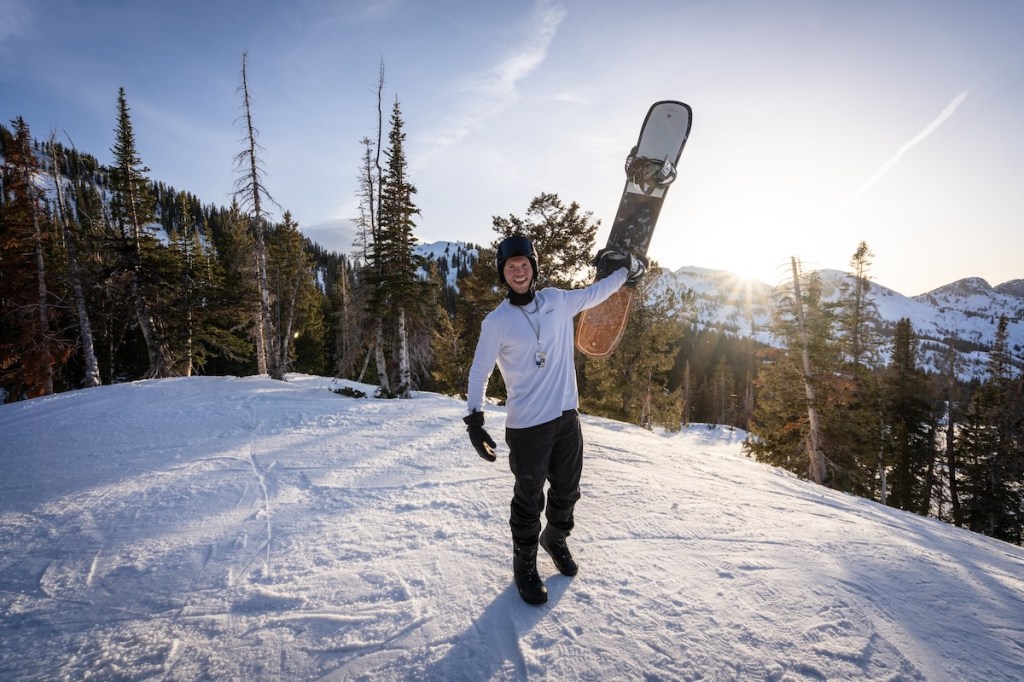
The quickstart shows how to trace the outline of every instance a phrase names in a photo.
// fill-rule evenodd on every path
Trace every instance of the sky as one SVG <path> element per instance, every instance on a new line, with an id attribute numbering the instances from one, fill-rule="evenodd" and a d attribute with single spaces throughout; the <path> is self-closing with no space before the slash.
<path id="1" fill-rule="evenodd" d="M 697 425 L 669 434 L 583 414 L 586 462 L 569 545 L 581 569 L 573 579 L 560 575 L 543 551 L 536 566 L 550 597 L 542 607 L 523 604 L 512 582 L 508 505 L 514 481 L 500 437 L 497 462 L 485 462 L 471 449 L 462 420 L 464 400 L 420 391 L 411 400 L 353 399 L 328 391 L 346 386 L 371 395 L 375 387 L 291 373 L 286 383 L 263 377 L 197 377 L 128 382 L 0 405 L 4 450 L 0 465 L 0 679 L 7 680 L 289 680 L 347 680 L 451 682 L 557 680 L 1020 682 L 1024 660 L 1024 548 L 813 484 L 742 455 L 743 431 Z M 487 426 L 496 437 L 505 424 L 505 407 L 487 407 Z"/>
<path id="2" fill-rule="evenodd" d="M 1024 277 L 1024 165 L 1024 137 L 1018 117 L 1024 106 L 1024 50 L 1019 41 L 1024 5 L 1016 0 L 870 0 L 855 3 L 818 0 L 645 0 L 518 0 L 500 3 L 447 0 L 224 1 L 0 0 L 0 118 L 24 117 L 37 139 L 56 134 L 104 162 L 111 161 L 118 88 L 124 86 L 141 158 L 154 178 L 219 206 L 229 203 L 238 172 L 241 53 L 248 50 L 248 82 L 276 219 L 288 209 L 305 232 L 328 250 L 351 251 L 362 137 L 376 137 L 376 84 L 381 63 L 385 71 L 385 118 L 397 99 L 405 122 L 406 154 L 419 208 L 416 235 L 424 243 L 446 240 L 490 244 L 493 216 L 524 216 L 531 199 L 545 192 L 578 204 L 603 224 L 596 240 L 604 244 L 624 181 L 622 164 L 650 104 L 661 99 L 682 100 L 694 108 L 693 128 L 648 255 L 666 267 L 696 266 L 727 270 L 773 284 L 785 278 L 793 256 L 807 269 L 846 269 L 861 240 L 872 250 L 871 279 L 911 296 L 965 277 L 982 277 L 993 285 Z"/>

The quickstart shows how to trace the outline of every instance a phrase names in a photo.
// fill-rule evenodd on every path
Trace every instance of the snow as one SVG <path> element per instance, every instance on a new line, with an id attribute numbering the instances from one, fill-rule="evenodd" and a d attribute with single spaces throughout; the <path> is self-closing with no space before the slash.
<path id="1" fill-rule="evenodd" d="M 409 401 L 349 398 L 327 390 L 345 383 L 293 374 L 287 383 L 264 378 L 201 377 L 143 381 L 73 392 L 0 406 L 0 680 L 102 680 L 523 680 L 1019 680 L 1024 678 L 1024 549 L 820 487 L 741 456 L 742 432 L 696 426 L 674 435 L 584 416 L 587 457 L 572 546 L 582 569 L 574 579 L 560 576 L 545 556 L 539 565 L 551 595 L 548 605 L 524 605 L 512 585 L 507 517 L 512 483 L 503 447 L 494 465 L 475 456 L 461 422 L 463 402 L 422 392 Z M 489 405 L 487 427 L 500 442 L 505 413 Z"/>
<path id="2" fill-rule="evenodd" d="M 416 246 L 416 253 L 438 264 L 445 262 L 448 266 L 445 279 L 446 286 L 458 292 L 457 278 L 459 273 L 460 265 L 465 265 L 472 269 L 472 265 L 479 257 L 478 249 L 462 242 L 439 241 L 426 244 L 420 244 Z M 426 271 L 421 269 L 418 274 L 425 279 L 429 276 Z"/>

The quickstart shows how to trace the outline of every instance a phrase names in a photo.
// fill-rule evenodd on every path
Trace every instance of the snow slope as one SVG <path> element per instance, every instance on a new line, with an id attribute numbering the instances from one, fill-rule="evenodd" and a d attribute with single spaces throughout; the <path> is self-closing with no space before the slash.
<path id="1" fill-rule="evenodd" d="M 461 424 L 462 402 L 422 393 L 410 401 L 344 398 L 328 390 L 330 380 L 293 374 L 287 384 L 259 377 L 170 379 L 101 387 L 0 406 L 0 680 L 406 680 L 961 680 L 1007 681 L 1024 679 L 1024 549 L 809 484 L 741 456 L 739 432 L 693 428 L 678 435 L 661 435 L 616 422 L 584 417 L 587 459 L 573 545 L 582 570 L 573 580 L 559 575 L 546 559 L 540 563 L 551 601 L 540 608 L 523 604 L 511 584 L 507 519 L 512 479 L 504 459 L 489 465 L 473 453 Z M 488 427 L 500 437 L 504 416 L 501 408 L 488 408 Z"/>

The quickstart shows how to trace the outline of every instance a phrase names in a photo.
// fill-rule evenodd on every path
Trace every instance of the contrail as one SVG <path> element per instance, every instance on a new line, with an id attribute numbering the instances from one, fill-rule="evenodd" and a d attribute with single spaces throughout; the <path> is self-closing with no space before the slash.
<path id="1" fill-rule="evenodd" d="M 940 114 L 919 133 L 899 149 L 879 169 L 845 204 L 847 206 L 854 202 L 872 187 L 875 183 L 898 163 L 906 152 L 929 136 L 946 120 L 954 114 L 959 105 L 963 103 L 968 95 L 968 90 L 960 93 L 944 108 Z"/>
<path id="2" fill-rule="evenodd" d="M 520 83 L 537 69 L 546 60 L 549 50 L 568 11 L 561 0 L 536 0 L 531 14 L 529 27 L 524 33 L 522 41 L 500 60 L 490 68 L 475 74 L 465 89 L 471 96 L 471 103 L 462 114 L 453 116 L 448 128 L 434 135 L 429 148 L 420 158 L 429 157 L 452 146 L 479 129 L 491 118 L 516 100 Z"/>

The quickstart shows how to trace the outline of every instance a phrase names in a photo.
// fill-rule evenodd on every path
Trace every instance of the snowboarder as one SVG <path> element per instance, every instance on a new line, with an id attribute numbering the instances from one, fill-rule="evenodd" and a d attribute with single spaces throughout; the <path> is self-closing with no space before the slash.
<path id="1" fill-rule="evenodd" d="M 510 520 L 513 543 L 513 574 L 519 594 L 528 604 L 545 604 L 548 592 L 536 569 L 538 544 L 549 554 L 560 573 L 572 577 L 579 570 L 565 541 L 574 527 L 574 507 L 580 496 L 583 445 L 578 414 L 578 395 L 573 353 L 574 340 L 573 319 L 578 312 L 601 303 L 624 284 L 635 286 L 646 270 L 645 262 L 628 254 L 602 249 L 596 260 L 598 280 L 586 288 L 574 290 L 547 288 L 536 291 L 540 259 L 530 239 L 517 234 L 501 241 L 496 254 L 497 280 L 508 289 L 506 299 L 484 319 L 468 381 L 468 415 L 464 418 L 471 442 L 482 459 L 494 462 L 496 444 L 484 428 L 484 401 L 487 382 L 496 363 L 508 388 L 505 439 L 509 447 L 509 466 L 515 477 Z M 547 523 L 541 534 L 541 512 L 545 512 Z M 545 479 L 549 484 L 546 508 L 544 490 Z"/>

